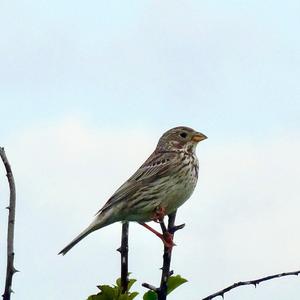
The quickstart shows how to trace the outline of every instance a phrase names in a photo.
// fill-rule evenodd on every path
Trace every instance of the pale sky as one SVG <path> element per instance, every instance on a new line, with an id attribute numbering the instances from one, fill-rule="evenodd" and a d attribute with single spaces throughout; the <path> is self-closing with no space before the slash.
<path id="1" fill-rule="evenodd" d="M 15 275 L 13 283 L 13 300 L 82 300 L 97 290 L 96 285 L 113 283 L 119 275 L 119 254 L 114 250 L 119 247 L 121 224 L 115 224 L 91 234 L 64 257 L 58 256 L 58 252 L 92 220 L 94 214 L 117 188 L 131 175 L 153 150 L 161 134 L 169 128 L 180 125 L 191 126 L 209 137 L 196 150 L 200 161 L 199 183 L 191 199 L 178 210 L 178 223 L 186 222 L 186 228 L 176 234 L 172 266 L 174 272 L 190 280 L 169 296 L 170 300 L 185 299 L 198 300 L 234 282 L 256 278 L 275 273 L 300 269 L 299 203 L 300 167 L 300 74 L 299 1 L 143 1 L 50 1 L 26 1 L 2 1 L 0 5 L 0 146 L 4 146 L 14 171 L 17 187 L 17 214 L 15 240 L 15 265 L 21 272 Z M 141 285 L 145 281 L 155 285 L 159 284 L 162 249 L 161 242 L 138 225 L 130 224 L 130 272 L 138 281 L 134 286 L 136 291 L 145 292 Z M 297 300 L 300 293 L 300 278 L 292 277 L 264 283 L 257 287 L 243 287 L 225 295 L 227 300 Z M 0 291 L 4 286 L 5 264 L 4 257 L 8 191 L 5 173 L 1 166 L 0 189 L 0 229 Z"/>

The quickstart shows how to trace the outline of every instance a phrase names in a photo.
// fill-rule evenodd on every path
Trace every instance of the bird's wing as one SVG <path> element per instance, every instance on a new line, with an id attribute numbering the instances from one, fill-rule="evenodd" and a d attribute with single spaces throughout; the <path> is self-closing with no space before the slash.
<path id="1" fill-rule="evenodd" d="M 140 189 L 149 183 L 166 176 L 170 173 L 168 172 L 173 169 L 175 165 L 175 161 L 176 153 L 172 152 L 154 152 L 136 172 L 118 189 L 106 203 L 97 213 L 98 214 L 125 199 L 129 199 L 133 195 Z"/>

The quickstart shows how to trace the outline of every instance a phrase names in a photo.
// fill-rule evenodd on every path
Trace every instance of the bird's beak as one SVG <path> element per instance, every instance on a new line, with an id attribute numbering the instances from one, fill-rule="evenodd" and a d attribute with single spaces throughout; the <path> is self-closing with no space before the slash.
<path id="1" fill-rule="evenodd" d="M 197 142 L 199 142 L 203 140 L 208 139 L 206 138 L 208 137 L 203 134 L 198 132 L 196 133 L 192 136 L 192 141 Z"/>

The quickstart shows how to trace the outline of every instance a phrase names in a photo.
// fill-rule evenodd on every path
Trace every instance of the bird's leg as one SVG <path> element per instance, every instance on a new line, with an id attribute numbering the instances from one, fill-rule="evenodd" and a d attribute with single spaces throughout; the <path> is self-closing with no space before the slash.
<path id="1" fill-rule="evenodd" d="M 160 206 L 158 206 L 155 210 L 151 219 L 155 222 L 160 223 L 164 218 L 166 214 L 166 209 L 164 207 Z"/>
<path id="2" fill-rule="evenodd" d="M 174 247 L 175 245 L 173 241 L 173 234 L 169 233 L 168 231 L 164 231 L 163 234 L 162 234 L 151 227 L 145 223 L 140 222 L 139 224 L 141 225 L 153 233 L 161 239 L 164 244 L 168 249 L 172 249 L 173 245 Z"/>
<path id="3" fill-rule="evenodd" d="M 173 233 L 175 233 L 168 230 L 165 224 L 163 219 L 162 218 L 159 222 L 161 227 L 164 238 L 164 239 L 169 243 L 167 244 L 172 246 L 168 246 L 165 244 L 164 244 L 170 253 L 171 253 L 172 248 L 175 244 L 176 245 L 173 241 Z"/>

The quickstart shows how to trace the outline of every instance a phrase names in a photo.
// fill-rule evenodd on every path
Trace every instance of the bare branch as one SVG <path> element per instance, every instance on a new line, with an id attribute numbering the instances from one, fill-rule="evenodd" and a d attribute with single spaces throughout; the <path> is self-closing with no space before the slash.
<path id="1" fill-rule="evenodd" d="M 121 289 L 123 294 L 127 292 L 129 280 L 128 279 L 128 239 L 129 223 L 125 221 L 122 225 L 122 230 L 121 247 L 116 250 L 119 251 L 121 255 Z"/>
<path id="2" fill-rule="evenodd" d="M 241 281 L 233 284 L 221 290 L 202 299 L 203 300 L 210 300 L 216 297 L 220 296 L 223 298 L 224 298 L 224 294 L 230 291 L 231 290 L 241 286 L 250 285 L 254 285 L 255 287 L 262 282 L 270 280 L 287 276 L 291 276 L 293 275 L 297 276 L 300 274 L 300 270 L 297 271 L 281 273 L 264 277 L 257 279 L 246 281 Z"/>
<path id="3" fill-rule="evenodd" d="M 10 300 L 12 291 L 12 277 L 17 271 L 14 266 L 14 232 L 15 218 L 16 196 L 15 183 L 11 167 L 5 153 L 4 148 L 0 147 L 0 155 L 6 170 L 9 186 L 10 191 L 10 195 L 9 206 L 6 208 L 9 210 L 8 219 L 7 243 L 7 262 L 6 277 L 4 294 L 2 296 L 4 300 Z"/>

